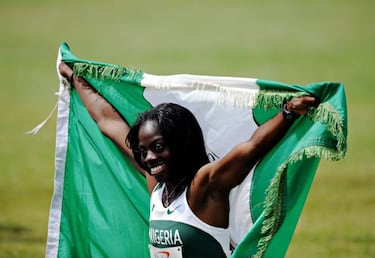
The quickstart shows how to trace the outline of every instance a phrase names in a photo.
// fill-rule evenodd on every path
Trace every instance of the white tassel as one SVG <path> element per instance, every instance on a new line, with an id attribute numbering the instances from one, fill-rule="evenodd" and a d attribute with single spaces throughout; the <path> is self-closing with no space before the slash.
<path id="1" fill-rule="evenodd" d="M 55 112 L 58 106 L 59 101 L 58 99 L 54 107 L 50 113 L 44 121 L 43 121 L 34 128 L 31 130 L 24 133 L 26 134 L 37 134 L 39 130 L 43 127 L 52 116 Z M 64 78 L 62 78 L 61 83 L 63 86 L 61 91 L 59 92 L 57 92 L 54 94 L 60 97 L 58 98 L 64 100 L 64 98 L 62 98 L 68 91 L 69 93 L 70 86 L 69 82 Z"/>
<path id="2" fill-rule="evenodd" d="M 58 106 L 59 102 L 59 100 L 65 101 L 69 99 L 69 97 L 64 98 L 64 95 L 70 91 L 71 87 L 71 85 L 69 81 L 60 74 L 59 70 L 59 66 L 61 62 L 61 55 L 60 50 L 59 48 L 58 57 L 58 58 L 56 62 L 56 68 L 57 72 L 60 82 L 59 92 L 56 92 L 55 95 L 59 96 L 59 97 L 54 107 L 46 119 L 39 124 L 33 129 L 25 133 L 26 134 L 36 134 L 47 122 L 52 116 L 56 110 Z"/>
<path id="3" fill-rule="evenodd" d="M 53 109 L 50 113 L 46 119 L 39 124 L 33 129 L 29 131 L 28 131 L 24 134 L 36 134 L 46 123 L 51 117 L 55 111 L 58 105 L 58 101 L 57 101 Z"/>
<path id="4" fill-rule="evenodd" d="M 141 82 L 142 87 L 147 87 L 165 90 L 184 89 L 196 90 L 202 92 L 202 98 L 205 98 L 204 94 L 211 92 L 216 92 L 220 93 L 218 101 L 223 104 L 229 104 L 235 107 L 250 109 L 254 107 L 256 97 L 259 91 L 259 87 L 256 83 L 257 79 L 253 78 L 232 77 L 218 76 L 193 75 L 185 74 L 170 75 L 164 76 L 147 74 L 145 73 Z"/>

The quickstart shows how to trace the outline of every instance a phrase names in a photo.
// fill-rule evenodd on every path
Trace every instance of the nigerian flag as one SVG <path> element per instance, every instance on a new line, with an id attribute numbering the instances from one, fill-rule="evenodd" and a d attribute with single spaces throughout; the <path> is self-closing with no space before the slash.
<path id="1" fill-rule="evenodd" d="M 344 158 L 346 150 L 347 116 L 344 88 L 341 83 L 323 82 L 304 86 L 290 85 L 272 81 L 247 78 L 192 75 L 154 75 L 121 66 L 86 60 L 75 57 L 67 44 L 63 43 L 59 50 L 58 64 L 63 61 L 74 66 L 74 75 L 84 77 L 132 126 L 138 114 L 162 102 L 172 102 L 185 106 L 195 114 L 203 130 L 208 154 L 211 159 L 218 159 L 240 142 L 247 140 L 258 126 L 271 118 L 279 111 L 283 101 L 295 96 L 312 95 L 320 99 L 319 106 L 296 120 L 285 136 L 255 167 L 241 185 L 232 190 L 230 219 L 231 241 L 235 247 L 232 257 L 284 257 L 321 158 L 336 160 Z M 60 76 L 55 161 L 55 189 L 51 203 L 46 257 L 149 257 L 148 245 L 149 241 L 148 229 L 149 197 L 144 177 L 136 171 L 111 140 L 103 135 L 84 107 L 75 90 Z"/>

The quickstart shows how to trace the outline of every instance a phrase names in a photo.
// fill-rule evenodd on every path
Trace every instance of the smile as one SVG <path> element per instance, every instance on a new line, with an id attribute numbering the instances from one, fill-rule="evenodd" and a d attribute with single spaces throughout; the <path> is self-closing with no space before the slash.
<path id="1" fill-rule="evenodd" d="M 150 167 L 150 171 L 152 175 L 156 175 L 160 173 L 166 166 L 165 164 L 161 164 L 153 167 Z"/>

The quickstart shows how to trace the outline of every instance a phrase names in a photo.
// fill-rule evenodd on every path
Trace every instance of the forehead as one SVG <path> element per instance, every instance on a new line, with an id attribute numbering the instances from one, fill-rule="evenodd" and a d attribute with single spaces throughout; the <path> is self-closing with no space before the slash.
<path id="1" fill-rule="evenodd" d="M 157 123 L 156 122 L 152 120 L 148 120 L 139 127 L 138 136 L 140 146 L 141 145 L 146 145 L 151 143 L 155 141 L 163 138 L 159 127 Z"/>

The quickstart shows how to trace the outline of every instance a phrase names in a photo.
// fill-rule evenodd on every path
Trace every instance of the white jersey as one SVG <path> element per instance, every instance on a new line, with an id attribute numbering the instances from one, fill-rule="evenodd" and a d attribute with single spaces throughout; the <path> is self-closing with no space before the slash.
<path id="1" fill-rule="evenodd" d="M 149 230 L 150 242 L 150 252 L 152 258 L 166 257 L 175 258 L 183 257 L 186 258 L 190 257 L 195 258 L 207 258 L 212 257 L 217 258 L 230 256 L 229 230 L 222 228 L 212 226 L 202 221 L 191 211 L 186 198 L 187 193 L 187 189 L 175 200 L 167 207 L 163 207 L 162 196 L 165 184 L 158 184 L 155 188 L 151 196 L 150 211 L 150 226 Z"/>

